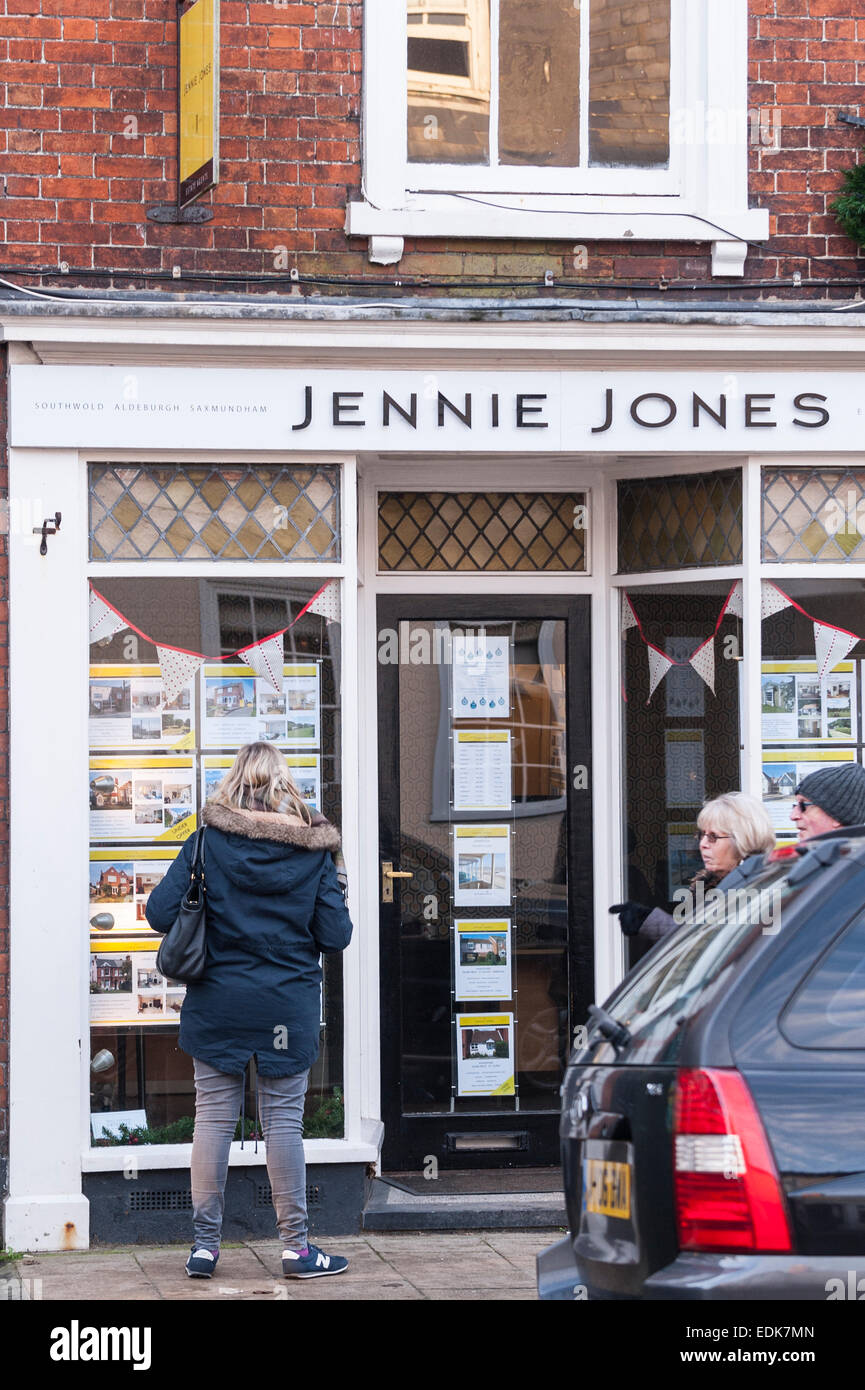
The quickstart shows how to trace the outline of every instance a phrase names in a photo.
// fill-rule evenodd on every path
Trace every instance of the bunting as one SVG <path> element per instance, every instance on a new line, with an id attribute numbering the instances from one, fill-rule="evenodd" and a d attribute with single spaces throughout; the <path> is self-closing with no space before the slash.
<path id="1" fill-rule="evenodd" d="M 319 599 L 338 619 L 339 609 L 338 581 L 328 581 L 286 627 L 232 653 L 211 656 L 161 643 L 131 622 L 111 604 L 91 585 L 89 605 L 89 631 L 91 643 L 111 638 L 119 632 L 128 629 L 156 648 L 163 682 L 165 703 L 170 703 L 189 682 L 203 663 L 231 662 L 241 658 L 277 695 L 283 692 L 283 636 Z M 332 586 L 333 592 L 325 599 L 326 591 Z M 315 608 L 316 612 L 327 614 L 324 608 Z"/>
<path id="2" fill-rule="evenodd" d="M 716 667 L 714 641 L 725 616 L 744 618 L 743 585 L 740 579 L 732 587 L 721 609 L 713 631 L 687 659 L 677 660 L 667 657 L 647 639 L 638 615 L 628 594 L 622 591 L 621 612 L 621 632 L 623 637 L 631 627 L 636 627 L 647 649 L 649 665 L 649 699 L 672 665 L 690 665 L 714 694 Z M 865 639 L 848 630 L 816 619 L 773 582 L 763 580 L 761 584 L 761 621 L 791 606 L 813 624 L 817 669 L 821 680 L 841 663 L 856 644 Z"/>
<path id="3" fill-rule="evenodd" d="M 647 643 L 647 650 L 649 665 L 649 696 L 647 705 L 651 700 L 654 691 L 673 665 L 678 664 L 668 657 L 657 648 Z"/>
<path id="4" fill-rule="evenodd" d="M 89 640 L 91 644 L 109 639 L 128 626 L 124 618 L 115 610 L 99 595 L 91 588 L 89 606 Z"/>
<path id="5" fill-rule="evenodd" d="M 715 657 L 714 634 L 693 654 L 688 663 L 697 673 L 708 687 L 713 695 L 715 694 Z"/>
<path id="6" fill-rule="evenodd" d="M 327 623 L 340 621 L 340 603 L 339 584 L 337 580 L 331 580 L 319 590 L 303 611 L 308 611 L 324 617 Z"/>
<path id="7" fill-rule="evenodd" d="M 240 650 L 238 654 L 253 670 L 257 675 L 273 693 L 282 695 L 284 687 L 283 671 L 284 657 L 283 638 L 281 633 L 268 639 Z"/>
<path id="8" fill-rule="evenodd" d="M 177 649 L 157 644 L 157 650 L 163 688 L 163 697 L 165 704 L 170 704 L 182 690 L 192 679 L 204 661 L 203 657 Z"/>

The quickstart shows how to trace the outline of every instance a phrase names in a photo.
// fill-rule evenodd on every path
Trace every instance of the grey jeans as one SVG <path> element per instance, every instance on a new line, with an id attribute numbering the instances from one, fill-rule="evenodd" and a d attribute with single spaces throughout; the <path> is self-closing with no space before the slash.
<path id="1" fill-rule="evenodd" d="M 240 1111 L 244 1074 L 224 1074 L 199 1058 L 193 1058 L 196 1094 L 195 1121 L 191 1160 L 191 1183 L 195 1248 L 218 1249 L 221 1236 L 229 1152 Z M 304 1248 L 307 1243 L 307 1220 L 302 1123 L 305 1096 L 309 1072 L 281 1077 L 258 1076 L 260 1112 L 266 1151 L 266 1162 L 279 1234 L 285 1247 Z"/>

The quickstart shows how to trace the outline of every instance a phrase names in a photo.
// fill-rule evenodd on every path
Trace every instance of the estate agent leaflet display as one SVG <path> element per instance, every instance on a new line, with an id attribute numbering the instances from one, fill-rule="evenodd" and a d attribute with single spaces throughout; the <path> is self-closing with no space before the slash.
<path id="1" fill-rule="evenodd" d="M 762 779 L 764 803 L 776 832 L 782 843 L 796 839 L 798 832 L 790 816 L 795 802 L 795 788 L 812 772 L 862 761 L 863 748 L 859 728 L 860 687 L 863 663 L 847 660 L 841 661 L 821 679 L 814 659 L 764 660 L 761 670 L 762 724 Z"/>
<path id="2" fill-rule="evenodd" d="M 451 721 L 484 721 L 481 727 L 452 727 L 452 813 L 457 823 L 461 814 L 513 816 L 512 732 L 494 723 L 511 717 L 510 638 L 478 632 L 452 635 Z M 453 924 L 453 998 L 464 1003 L 488 1000 L 500 1003 L 513 998 L 511 918 L 455 917 Z M 457 1097 L 515 1096 L 514 1015 L 508 1014 L 455 1014 L 456 1093 Z M 452 824 L 454 908 L 480 908 L 511 903 L 511 822 L 503 824 Z"/>
<path id="3" fill-rule="evenodd" d="M 162 976 L 155 963 L 161 936 L 150 929 L 145 917 L 146 900 L 168 870 L 182 843 L 198 825 L 199 809 L 234 762 L 237 748 L 254 739 L 267 739 L 286 749 L 285 756 L 304 801 L 315 811 L 321 806 L 321 683 L 319 662 L 284 664 L 284 693 L 269 693 L 266 682 L 243 664 L 209 664 L 170 701 L 166 701 L 159 666 L 92 664 L 89 674 L 90 755 L 88 781 L 90 829 L 88 922 L 90 942 L 90 1017 L 92 1025 L 141 1026 L 177 1023 L 184 986 Z M 200 732 L 203 746 L 232 751 L 201 754 L 195 737 Z"/>

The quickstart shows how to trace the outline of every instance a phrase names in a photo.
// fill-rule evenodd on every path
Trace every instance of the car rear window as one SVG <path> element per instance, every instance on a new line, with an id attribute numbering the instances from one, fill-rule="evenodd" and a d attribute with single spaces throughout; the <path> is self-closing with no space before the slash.
<path id="1" fill-rule="evenodd" d="M 844 931 L 813 969 L 782 1014 L 780 1025 L 783 1033 L 794 1046 L 810 1049 L 865 1049 L 865 914 Z"/>
<path id="2" fill-rule="evenodd" d="M 753 882 L 712 899 L 707 898 L 705 908 L 668 937 L 652 956 L 636 968 L 605 1007 L 614 1018 L 628 1027 L 634 1041 L 621 1061 L 644 1062 L 649 1051 L 656 1060 L 681 1032 L 681 1025 L 696 1011 L 709 989 L 732 967 L 754 938 L 778 928 L 781 910 L 801 889 L 788 884 L 789 860 L 771 865 Z"/>

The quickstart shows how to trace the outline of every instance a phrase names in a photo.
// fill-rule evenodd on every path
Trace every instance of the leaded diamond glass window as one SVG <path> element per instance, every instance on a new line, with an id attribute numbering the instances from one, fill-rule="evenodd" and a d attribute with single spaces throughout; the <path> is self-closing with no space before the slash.
<path id="1" fill-rule="evenodd" d="M 861 562 L 865 556 L 865 471 L 853 469 L 784 469 L 764 469 L 762 484 L 762 557 L 765 562 L 793 561 L 823 563 Z"/>
<path id="2" fill-rule="evenodd" d="M 618 572 L 625 573 L 678 570 L 682 568 L 719 566 L 742 563 L 742 487 L 740 470 L 726 472 L 647 479 L 629 479 L 618 482 Z"/>
<path id="3" fill-rule="evenodd" d="M 379 494 L 378 534 L 379 566 L 384 571 L 461 571 L 486 572 L 549 571 L 586 571 L 586 494 L 573 493 L 452 493 L 384 492 Z"/>
<path id="4" fill-rule="evenodd" d="M 104 561 L 160 559 L 339 561 L 340 557 L 340 504 L 338 468 L 331 466 L 227 465 L 146 466 L 111 464 L 90 464 L 89 477 L 90 559 Z"/>

